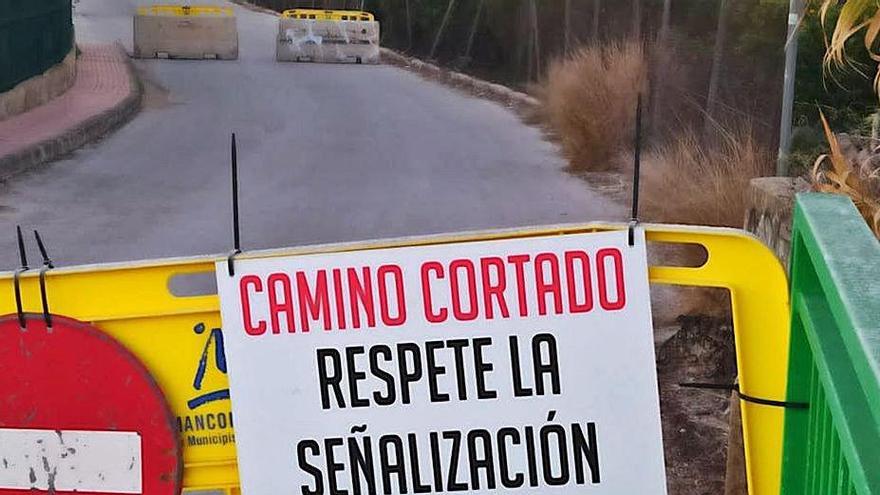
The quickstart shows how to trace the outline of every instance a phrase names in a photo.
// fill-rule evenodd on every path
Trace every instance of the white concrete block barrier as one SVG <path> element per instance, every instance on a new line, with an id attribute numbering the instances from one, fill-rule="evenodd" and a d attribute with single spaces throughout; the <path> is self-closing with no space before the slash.
<path id="1" fill-rule="evenodd" d="M 371 14 L 355 11 L 322 11 L 299 9 L 285 11 L 279 20 L 278 36 L 276 46 L 276 60 L 280 62 L 305 62 L 378 64 L 380 60 L 380 27 Z"/>
<path id="2" fill-rule="evenodd" d="M 134 18 L 134 58 L 206 59 L 237 60 L 239 52 L 239 44 L 236 18 L 232 8 L 208 6 L 155 5 L 139 8 Z"/>

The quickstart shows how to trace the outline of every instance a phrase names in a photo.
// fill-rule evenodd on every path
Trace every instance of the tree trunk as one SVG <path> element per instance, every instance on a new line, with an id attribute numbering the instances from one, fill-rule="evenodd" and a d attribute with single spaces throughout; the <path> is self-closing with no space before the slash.
<path id="1" fill-rule="evenodd" d="M 522 38 L 527 40 L 525 49 L 526 51 L 526 68 L 525 79 L 530 82 L 532 78 L 534 63 L 534 38 L 532 30 L 531 6 L 531 2 L 524 2 L 522 10 L 522 24 L 523 36 Z"/>
<path id="2" fill-rule="evenodd" d="M 565 54 L 570 53 L 571 47 L 571 0 L 565 0 L 564 7 L 564 50 Z"/>
<path id="3" fill-rule="evenodd" d="M 668 41 L 670 28 L 671 8 L 672 0 L 664 0 L 663 10 L 659 34 L 653 62 L 653 80 L 651 86 L 652 95 L 650 119 L 652 132 L 655 133 L 659 131 L 660 117 L 660 103 L 663 97 L 663 93 L 661 81 L 666 69 L 664 62 L 668 55 Z"/>
<path id="4" fill-rule="evenodd" d="M 516 36 L 515 35 L 517 74 L 525 77 L 524 79 L 528 79 L 528 73 L 529 69 L 528 65 L 529 53 L 530 37 L 525 34 L 527 31 L 527 25 L 524 4 L 523 2 L 518 2 Z"/>
<path id="5" fill-rule="evenodd" d="M 876 111 L 878 112 L 873 113 L 871 117 L 871 137 L 873 141 L 877 141 L 880 136 L 880 111 Z M 876 143 L 872 143 L 872 145 L 876 145 Z"/>
<path id="6" fill-rule="evenodd" d="M 708 93 L 706 107 L 706 118 L 705 127 L 707 131 L 710 129 L 713 118 L 715 117 L 718 104 L 718 87 L 720 80 L 720 74 L 722 66 L 723 55 L 726 39 L 726 21 L 728 10 L 727 6 L 728 0 L 720 0 L 718 22 L 716 33 Z"/>
<path id="7" fill-rule="evenodd" d="M 633 34 L 635 39 L 641 41 L 641 9 L 640 0 L 633 0 Z"/>
<path id="8" fill-rule="evenodd" d="M 600 23 L 599 23 L 601 7 L 601 0 L 593 0 L 592 32 L 591 37 L 594 43 L 598 43 L 600 36 L 599 30 L 600 28 Z"/>
<path id="9" fill-rule="evenodd" d="M 455 0 L 449 0 L 447 8 L 437 33 L 428 58 L 433 59 L 439 44 L 455 5 Z"/>
<path id="10" fill-rule="evenodd" d="M 534 38 L 529 35 L 528 39 L 526 51 L 527 66 L 526 75 L 526 79 L 529 83 L 532 81 L 533 68 L 534 64 Z"/>
<path id="11" fill-rule="evenodd" d="M 469 59 L 475 36 L 477 30 L 479 25 L 479 21 L 484 5 L 485 0 L 480 0 L 476 11 L 471 29 L 469 35 L 466 48 L 465 55 L 464 55 L 466 59 Z"/>
<path id="12" fill-rule="evenodd" d="M 535 79 L 537 79 L 541 71 L 541 57 L 539 37 L 538 15 L 537 12 L 536 0 L 531 0 L 531 13 L 533 36 L 535 67 Z"/>
<path id="13" fill-rule="evenodd" d="M 412 30 L 412 25 L 410 4 L 410 0 L 405 0 L 405 10 L 406 16 L 407 32 L 408 42 L 407 49 L 411 51 L 413 43 Z"/>
<path id="14" fill-rule="evenodd" d="M 670 27 L 671 9 L 671 0 L 664 0 L 663 12 L 662 15 L 660 32 L 659 37 L 661 43 L 665 43 L 668 39 Z"/>

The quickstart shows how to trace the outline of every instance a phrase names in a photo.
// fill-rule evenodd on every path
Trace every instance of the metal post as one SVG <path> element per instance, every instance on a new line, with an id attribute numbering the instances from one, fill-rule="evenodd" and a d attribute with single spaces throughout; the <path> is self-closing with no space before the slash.
<path id="1" fill-rule="evenodd" d="M 789 172 L 788 158 L 791 146 L 792 125 L 797 55 L 798 51 L 798 25 L 803 15 L 803 0 L 790 0 L 790 9 L 788 17 L 788 34 L 787 34 L 783 97 L 780 127 L 780 133 L 776 172 L 778 176 L 787 176 Z"/>

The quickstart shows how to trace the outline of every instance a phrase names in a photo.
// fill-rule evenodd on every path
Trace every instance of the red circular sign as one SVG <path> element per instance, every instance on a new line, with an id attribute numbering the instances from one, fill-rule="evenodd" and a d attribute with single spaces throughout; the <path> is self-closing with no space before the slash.
<path id="1" fill-rule="evenodd" d="M 181 445 L 175 421 L 163 394 L 147 370 L 135 356 L 111 337 L 91 325 L 64 317 L 52 316 L 52 327 L 48 328 L 41 315 L 26 315 L 26 328 L 22 329 L 16 314 L 0 318 L 0 428 L 8 433 L 40 431 L 107 432 L 137 433 L 140 437 L 140 452 L 142 493 L 152 495 L 178 495 L 182 488 L 182 468 Z M 22 493 L 9 487 L 0 487 L 0 493 Z M 42 488 L 35 482 L 36 488 L 53 493 L 57 487 Z M 74 491 L 58 485 L 57 492 Z M 79 494 L 86 494 L 90 488 L 83 486 L 84 490 L 75 490 Z M 104 480 L 109 474 L 98 473 Z M 38 478 L 31 473 L 31 482 Z M 56 482 L 53 474 L 49 483 Z"/>

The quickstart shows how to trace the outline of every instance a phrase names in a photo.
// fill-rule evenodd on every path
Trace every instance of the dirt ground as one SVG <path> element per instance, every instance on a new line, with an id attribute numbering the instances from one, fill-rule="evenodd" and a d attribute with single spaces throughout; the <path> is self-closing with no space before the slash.
<path id="1" fill-rule="evenodd" d="M 669 493 L 673 495 L 714 495 L 724 493 L 724 484 L 728 434 L 729 392 L 723 391 L 680 387 L 680 383 L 695 383 L 731 384 L 735 381 L 736 371 L 732 325 L 728 319 L 703 316 L 681 316 L 677 323 L 678 330 L 657 348 L 657 357 L 662 421 Z"/>

